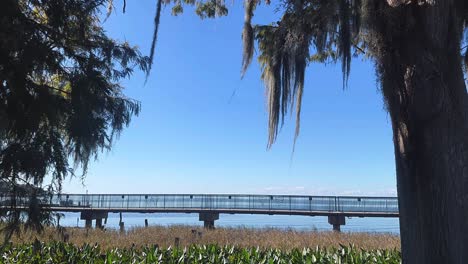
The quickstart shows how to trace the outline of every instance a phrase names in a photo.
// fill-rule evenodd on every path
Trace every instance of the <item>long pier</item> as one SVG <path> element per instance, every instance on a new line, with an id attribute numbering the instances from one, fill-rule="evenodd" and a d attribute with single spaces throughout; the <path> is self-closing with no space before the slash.
<path id="1" fill-rule="evenodd" d="M 47 203 L 43 210 L 66 212 L 81 212 L 81 219 L 86 221 L 85 227 L 91 227 L 93 219 L 98 227 L 102 227 L 102 220 L 107 218 L 108 213 L 132 212 L 139 213 L 199 213 L 199 221 L 203 221 L 206 228 L 214 228 L 214 222 L 219 219 L 219 214 L 255 214 L 280 215 L 328 216 L 328 221 L 336 231 L 340 231 L 340 226 L 345 224 L 345 217 L 398 217 L 398 202 L 396 197 L 322 196 L 272 195 L 206 194 L 61 194 L 40 198 Z M 5 208 L 9 201 L 9 197 L 0 197 L 0 206 Z M 17 201 L 18 205 L 26 206 L 28 198 L 20 197 Z"/>

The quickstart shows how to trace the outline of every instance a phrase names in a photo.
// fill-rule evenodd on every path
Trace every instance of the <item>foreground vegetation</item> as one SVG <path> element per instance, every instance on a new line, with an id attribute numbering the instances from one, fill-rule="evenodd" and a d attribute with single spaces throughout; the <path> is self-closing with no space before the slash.
<path id="1" fill-rule="evenodd" d="M 86 243 L 93 244 L 97 243 L 103 249 L 142 247 L 157 244 L 163 248 L 179 246 L 186 247 L 193 245 L 203 245 L 216 244 L 222 246 L 236 246 L 244 248 L 257 247 L 262 249 L 275 248 L 285 251 L 297 248 L 313 248 L 320 247 L 329 248 L 352 244 L 359 248 L 368 250 L 387 249 L 400 249 L 400 239 L 398 235 L 386 233 L 345 233 L 329 232 L 270 229 L 230 228 L 218 228 L 214 230 L 206 230 L 199 227 L 174 225 L 169 227 L 155 226 L 130 229 L 123 233 L 116 230 L 104 230 L 73 228 L 68 228 L 61 233 L 55 228 L 46 228 L 42 234 L 26 231 L 19 236 L 13 236 L 12 241 L 16 245 L 32 243 L 37 239 L 46 242 L 52 242 L 57 240 L 66 241 L 75 245 L 80 246 Z"/>
<path id="2" fill-rule="evenodd" d="M 261 249 L 257 247 L 246 248 L 233 246 L 200 245 L 194 245 L 187 247 L 178 247 L 160 248 L 156 246 L 148 246 L 140 248 L 119 248 L 103 250 L 97 245 L 92 246 L 88 244 L 81 246 L 59 242 L 42 243 L 37 241 L 35 243 L 15 246 L 11 244 L 0 250 L 2 257 L 1 263 L 124 263 L 325 263 L 400 263 L 401 259 L 400 251 L 394 250 L 375 250 L 369 251 L 358 249 L 352 246 L 344 246 L 328 249 L 317 247 L 313 249 L 308 248 L 285 251 L 278 249 Z"/>

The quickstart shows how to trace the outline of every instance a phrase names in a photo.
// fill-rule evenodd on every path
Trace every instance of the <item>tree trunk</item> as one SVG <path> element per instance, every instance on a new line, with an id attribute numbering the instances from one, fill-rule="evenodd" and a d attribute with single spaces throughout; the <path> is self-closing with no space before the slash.
<path id="1" fill-rule="evenodd" d="M 454 106 L 447 109 L 441 110 L 434 119 L 423 122 L 393 122 L 396 165 L 399 201 L 402 250 L 404 263 L 468 263 L 468 143 L 467 122 L 456 117 L 463 109 Z M 443 89 L 439 84 L 435 88 Z"/>
<path id="2" fill-rule="evenodd" d="M 457 15 L 457 1 L 445 0 L 434 5 L 422 4 L 412 4 L 393 7 L 380 3 L 375 5 L 374 29 L 370 32 L 376 35 L 378 40 L 375 47 L 377 58 L 377 66 L 384 96 L 391 117 L 394 139 L 403 263 L 468 263 L 468 98 L 462 68 L 459 43 L 461 35 L 462 26 Z"/>

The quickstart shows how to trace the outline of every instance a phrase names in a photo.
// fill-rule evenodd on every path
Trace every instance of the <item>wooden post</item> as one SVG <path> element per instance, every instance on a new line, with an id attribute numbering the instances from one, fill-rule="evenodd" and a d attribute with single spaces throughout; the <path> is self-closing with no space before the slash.
<path id="1" fill-rule="evenodd" d="M 90 219 L 85 219 L 85 228 L 90 229 L 88 228 L 92 228 L 92 219 L 88 218 Z"/>
<path id="2" fill-rule="evenodd" d="M 103 229 L 102 218 L 96 218 L 96 223 L 95 221 L 96 228 Z"/>
<path id="3" fill-rule="evenodd" d="M 122 220 L 122 213 L 121 211 L 119 215 L 120 217 L 119 222 L 119 226 L 120 232 L 124 232 L 125 231 L 124 222 Z"/>

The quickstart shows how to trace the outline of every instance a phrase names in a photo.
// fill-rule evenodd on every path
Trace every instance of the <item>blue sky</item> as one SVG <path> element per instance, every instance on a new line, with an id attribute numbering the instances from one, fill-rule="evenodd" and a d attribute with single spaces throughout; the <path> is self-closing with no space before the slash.
<path id="1" fill-rule="evenodd" d="M 260 79 L 260 70 L 255 59 L 243 80 L 240 80 L 241 52 L 241 32 L 243 24 L 243 8 L 241 2 L 229 2 L 229 16 L 213 20 L 200 20 L 189 7 L 178 17 L 171 16 L 170 7 L 163 10 L 153 70 L 146 84 L 144 74 L 137 71 L 132 78 L 123 82 L 127 95 L 142 102 L 142 112 L 123 133 L 111 152 L 102 154 L 97 161 L 91 162 L 88 175 L 83 182 L 77 178 L 65 180 L 63 191 L 77 193 L 151 193 L 257 193 L 325 195 L 396 195 L 396 185 L 390 117 L 384 109 L 383 101 L 377 85 L 372 62 L 359 59 L 353 60 L 349 88 L 343 91 L 340 65 L 311 64 L 307 70 L 302 112 L 301 131 L 294 154 L 291 159 L 295 119 L 288 119 L 272 149 L 267 151 L 267 117 L 264 87 Z M 138 45 L 143 53 L 148 54 L 152 35 L 155 0 L 128 1 L 126 13 L 122 13 L 118 0 L 115 12 L 104 24 L 111 37 Z M 271 23 L 281 14 L 274 13 L 275 7 L 261 6 L 253 19 L 253 23 Z"/>

